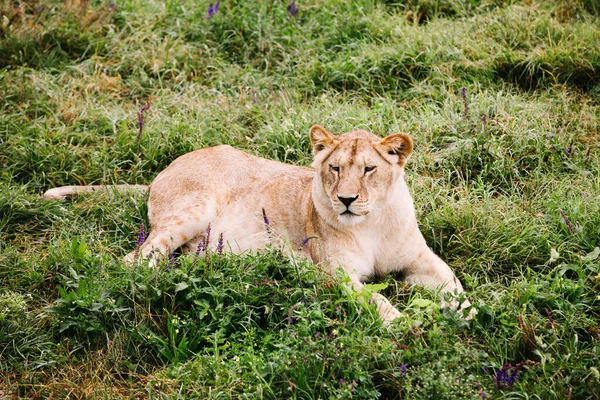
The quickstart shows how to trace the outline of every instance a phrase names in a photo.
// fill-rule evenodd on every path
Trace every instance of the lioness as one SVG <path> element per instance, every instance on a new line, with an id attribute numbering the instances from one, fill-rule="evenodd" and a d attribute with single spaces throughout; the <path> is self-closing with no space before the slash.
<path id="1" fill-rule="evenodd" d="M 142 257 L 154 259 L 163 256 L 182 246 L 187 251 L 194 251 L 204 239 L 209 223 L 213 233 L 222 233 L 228 248 L 237 253 L 262 248 L 276 236 L 283 238 L 313 261 L 333 270 L 341 266 L 348 274 L 356 290 L 361 291 L 365 279 L 375 274 L 402 273 L 407 282 L 448 291 L 463 292 L 462 286 L 449 267 L 428 248 L 417 224 L 413 202 L 403 177 L 405 165 L 413 148 L 412 138 L 401 132 L 382 139 L 371 133 L 359 130 L 335 136 L 321 126 L 315 125 L 309 130 L 314 156 L 313 169 L 289 165 L 252 156 L 229 146 L 220 146 L 197 150 L 180 157 L 156 177 L 149 187 L 148 213 L 152 231 L 139 250 Z M 391 321 L 401 315 L 383 295 L 373 294 L 372 300 L 377 303 L 377 309 L 384 321 Z M 103 186 L 72 186 L 52 189 L 45 193 L 45 198 L 60 198 L 75 192 L 97 190 Z M 212 234 L 209 245 L 216 246 L 216 235 Z M 126 257 L 131 261 L 138 252 L 133 252 Z"/>

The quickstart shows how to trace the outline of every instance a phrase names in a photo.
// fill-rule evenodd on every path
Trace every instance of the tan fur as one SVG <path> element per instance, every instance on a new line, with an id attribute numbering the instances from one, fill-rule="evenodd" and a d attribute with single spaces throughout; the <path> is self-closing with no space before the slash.
<path id="1" fill-rule="evenodd" d="M 316 263 L 326 266 L 331 270 L 341 267 L 348 273 L 356 291 L 363 289 L 363 281 L 373 275 L 401 272 L 409 283 L 450 291 L 462 292 L 462 286 L 449 267 L 428 248 L 418 228 L 413 202 L 403 178 L 405 165 L 414 145 L 410 137 L 401 133 L 381 139 L 371 133 L 360 130 L 336 136 L 316 124 L 309 130 L 314 153 L 313 169 L 284 164 L 252 156 L 228 146 L 220 146 L 198 150 L 181 156 L 157 176 L 150 186 L 148 209 L 151 233 L 139 251 L 143 257 L 156 259 L 182 246 L 186 251 L 193 251 L 203 239 L 210 223 L 211 228 L 210 245 L 214 247 L 221 232 L 229 250 L 238 253 L 263 247 L 277 238 L 286 242 Z M 374 294 L 373 299 L 383 320 L 390 321 L 401 315 L 384 296 Z M 58 188 L 48 192 L 45 197 L 66 196 L 68 191 Z M 266 229 L 263 219 L 263 208 L 270 221 L 270 235 Z M 132 252 L 128 257 L 131 261 L 136 253 Z M 308 237 L 308 245 L 302 245 Z"/>

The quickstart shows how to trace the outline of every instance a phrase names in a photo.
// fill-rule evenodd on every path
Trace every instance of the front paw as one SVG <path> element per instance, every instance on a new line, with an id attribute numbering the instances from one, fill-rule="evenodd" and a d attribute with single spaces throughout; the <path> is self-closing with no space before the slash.
<path id="1" fill-rule="evenodd" d="M 380 316 L 385 324 L 390 323 L 394 320 L 401 317 L 403 315 L 382 295 L 377 293 L 373 293 L 372 300 L 376 303 L 377 307 L 377 311 Z"/>
<path id="2" fill-rule="evenodd" d="M 442 300 L 442 307 L 446 307 L 459 312 L 460 315 L 466 320 L 470 320 L 474 318 L 477 314 L 477 310 L 471 306 L 471 304 L 468 300 L 464 300 L 461 302 L 456 298 L 448 303 Z M 469 309 L 468 313 L 465 317 L 465 310 Z"/>

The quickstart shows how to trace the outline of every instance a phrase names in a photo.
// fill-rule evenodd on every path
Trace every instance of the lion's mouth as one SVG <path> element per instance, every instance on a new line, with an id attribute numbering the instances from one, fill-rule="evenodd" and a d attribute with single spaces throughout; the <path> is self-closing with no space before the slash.
<path id="1" fill-rule="evenodd" d="M 354 216 L 358 216 L 358 215 L 354 213 L 347 209 L 348 210 L 346 210 L 340 215 L 347 215 Z"/>

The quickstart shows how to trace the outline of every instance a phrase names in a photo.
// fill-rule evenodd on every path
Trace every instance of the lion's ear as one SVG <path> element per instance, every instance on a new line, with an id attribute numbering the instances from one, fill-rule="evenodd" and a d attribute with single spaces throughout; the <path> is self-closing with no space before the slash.
<path id="1" fill-rule="evenodd" d="M 334 135 L 333 135 L 323 127 L 319 125 L 315 125 L 311 127 L 309 133 L 311 142 L 315 154 L 320 151 L 330 146 L 334 143 L 335 139 Z"/>
<path id="2" fill-rule="evenodd" d="M 386 156 L 391 160 L 398 163 L 402 167 L 404 166 L 413 149 L 413 141 L 407 134 L 401 133 L 397 133 L 388 136 L 380 142 L 380 146 L 382 146 Z"/>

